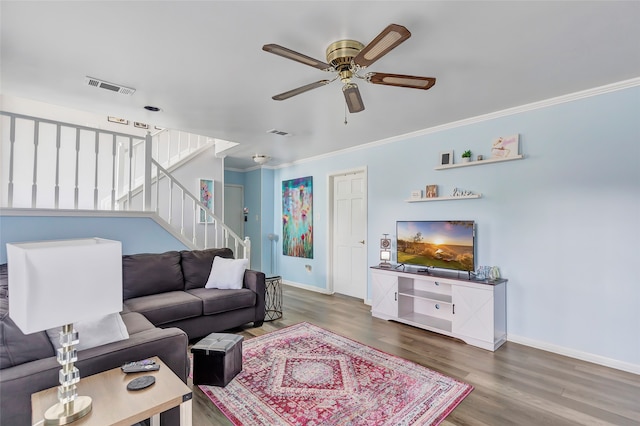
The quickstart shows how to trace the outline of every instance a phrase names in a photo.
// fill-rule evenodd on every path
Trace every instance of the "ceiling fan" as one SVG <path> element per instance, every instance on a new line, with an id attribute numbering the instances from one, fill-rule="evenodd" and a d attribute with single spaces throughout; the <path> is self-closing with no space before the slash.
<path id="1" fill-rule="evenodd" d="M 319 69 L 326 72 L 336 73 L 335 78 L 317 81 L 274 96 L 273 100 L 284 100 L 316 88 L 329 84 L 339 78 L 344 84 L 342 88 L 350 113 L 357 113 L 365 109 L 357 84 L 352 82 L 353 77 L 375 84 L 403 87 L 426 90 L 432 87 L 437 80 L 433 77 L 425 77 L 384 73 L 370 72 L 363 75 L 359 73 L 399 45 L 412 35 L 403 25 L 390 24 L 375 38 L 366 46 L 355 40 L 341 40 L 331 43 L 326 50 L 326 58 L 328 63 L 318 60 L 276 44 L 267 44 L 263 46 L 263 50 Z"/>

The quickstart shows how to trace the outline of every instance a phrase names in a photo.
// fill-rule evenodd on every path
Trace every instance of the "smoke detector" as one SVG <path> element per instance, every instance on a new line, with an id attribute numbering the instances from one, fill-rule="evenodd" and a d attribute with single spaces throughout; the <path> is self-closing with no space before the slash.
<path id="1" fill-rule="evenodd" d="M 85 83 L 90 86 L 104 89 L 126 95 L 131 95 L 135 93 L 136 89 L 131 88 L 116 84 L 107 82 L 106 81 L 86 76 L 85 79 Z"/>
<path id="2" fill-rule="evenodd" d="M 255 154 L 252 158 L 255 163 L 262 165 L 266 163 L 270 160 L 270 157 L 263 155 Z"/>

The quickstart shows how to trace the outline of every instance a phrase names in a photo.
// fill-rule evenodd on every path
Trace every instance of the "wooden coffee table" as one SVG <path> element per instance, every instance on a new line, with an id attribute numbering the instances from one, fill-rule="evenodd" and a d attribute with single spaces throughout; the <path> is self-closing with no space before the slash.
<path id="1" fill-rule="evenodd" d="M 160 425 L 160 413 L 175 407 L 180 406 L 180 421 L 182 426 L 192 426 L 192 390 L 176 376 L 159 358 L 155 357 L 154 361 L 162 366 L 158 371 L 127 374 L 123 373 L 119 367 L 105 372 L 82 378 L 78 384 L 78 395 L 91 397 L 93 401 L 92 411 L 84 417 L 72 423 L 73 426 L 86 426 L 90 425 L 103 426 L 108 425 L 129 426 L 151 417 L 151 426 Z M 43 417 L 46 410 L 57 402 L 57 386 L 32 395 L 32 425 L 43 425 Z M 153 375 L 157 381 L 148 388 L 136 391 L 130 391 L 125 388 L 131 380 L 144 375 Z"/>

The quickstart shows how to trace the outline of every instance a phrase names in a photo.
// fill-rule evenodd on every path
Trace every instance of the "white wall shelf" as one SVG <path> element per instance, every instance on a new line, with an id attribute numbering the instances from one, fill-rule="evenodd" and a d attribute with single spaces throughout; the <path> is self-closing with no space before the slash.
<path id="1" fill-rule="evenodd" d="M 459 163 L 446 165 L 442 165 L 434 168 L 437 170 L 443 170 L 455 168 L 472 166 L 490 164 L 508 161 L 519 160 L 524 158 L 523 154 L 518 156 L 502 158 L 490 158 L 482 160 L 476 161 L 472 161 L 465 163 Z"/>
<path id="2" fill-rule="evenodd" d="M 481 198 L 482 194 L 471 194 L 473 195 L 457 196 L 451 196 L 437 197 L 425 198 L 409 199 L 404 201 L 412 203 L 417 202 L 438 201 L 451 200 L 474 199 Z"/>

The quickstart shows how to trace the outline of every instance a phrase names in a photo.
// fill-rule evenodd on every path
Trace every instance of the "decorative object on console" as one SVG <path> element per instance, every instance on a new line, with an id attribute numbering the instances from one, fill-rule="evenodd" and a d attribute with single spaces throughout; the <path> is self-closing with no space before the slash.
<path id="1" fill-rule="evenodd" d="M 493 141 L 491 152 L 493 158 L 502 158 L 517 157 L 519 150 L 519 134 L 509 136 L 505 137 L 500 137 Z"/>
<path id="2" fill-rule="evenodd" d="M 426 188 L 426 198 L 436 198 L 438 195 L 438 189 L 437 191 L 438 186 L 436 185 L 427 185 Z"/>
<path id="3" fill-rule="evenodd" d="M 391 241 L 388 237 L 388 234 L 383 234 L 384 237 L 380 241 L 380 260 L 382 261 L 379 265 L 380 267 L 384 267 L 388 268 L 392 266 L 389 262 L 391 259 Z"/>
<path id="4" fill-rule="evenodd" d="M 440 153 L 440 160 L 439 164 L 442 165 L 449 165 L 453 164 L 453 150 L 449 151 Z"/>
<path id="5" fill-rule="evenodd" d="M 200 202 L 207 208 L 213 212 L 214 207 L 213 203 L 214 197 L 214 181 L 211 179 L 199 179 L 199 192 Z M 208 214 L 199 206 L 199 223 L 213 223 L 213 218 L 208 216 Z"/>
<path id="6" fill-rule="evenodd" d="M 470 150 L 467 150 L 463 152 L 462 157 L 462 162 L 465 163 L 470 161 L 471 159 L 471 154 L 472 154 Z"/>
<path id="7" fill-rule="evenodd" d="M 63 326 L 59 337 L 61 346 L 57 351 L 57 358 L 62 367 L 59 375 L 60 385 L 58 389 L 59 402 L 45 412 L 45 424 L 65 425 L 83 417 L 92 410 L 92 399 L 87 396 L 77 396 L 76 384 L 80 381 L 79 370 L 73 365 L 77 359 L 77 346 L 80 337 L 73 326 L 74 322 L 86 321 L 121 311 L 123 298 L 122 281 L 122 251 L 120 242 L 96 238 L 89 239 L 48 241 L 7 244 L 10 296 L 9 303 L 10 315 L 18 327 L 26 334 Z"/>
<path id="8" fill-rule="evenodd" d="M 498 267 L 496 266 L 492 266 L 489 271 L 489 279 L 494 280 L 496 280 L 500 278 L 500 272 Z"/>

